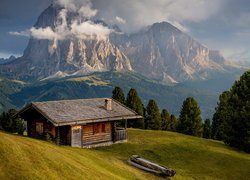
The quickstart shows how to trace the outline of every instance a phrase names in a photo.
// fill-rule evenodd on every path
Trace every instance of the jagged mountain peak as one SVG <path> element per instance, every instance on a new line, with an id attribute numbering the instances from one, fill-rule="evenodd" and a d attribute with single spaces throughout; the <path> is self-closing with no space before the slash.
<path id="1" fill-rule="evenodd" d="M 46 39 L 44 36 L 32 37 L 22 57 L 7 65 L 0 67 L 0 73 L 19 79 L 27 78 L 42 79 L 53 76 L 58 72 L 69 75 L 83 75 L 94 72 L 111 71 L 118 71 L 122 72 L 129 71 L 134 71 L 151 78 L 174 83 L 192 79 L 208 79 L 212 71 L 224 71 L 224 64 L 225 60 L 218 52 L 210 50 L 174 26 L 167 22 L 162 22 L 156 23 L 138 32 L 129 35 L 122 32 L 118 26 L 114 25 L 109 25 L 101 20 L 95 20 L 83 17 L 77 12 L 68 11 L 57 5 L 51 5 L 40 15 L 34 27 L 37 33 L 41 31 L 48 31 L 52 35 Z M 10 69 L 12 73 L 8 73 Z"/>
<path id="2" fill-rule="evenodd" d="M 163 22 L 159 22 L 152 24 L 154 25 L 149 26 L 149 28 L 157 32 L 164 30 L 173 31 L 177 33 L 183 33 L 183 32 L 174 26 L 172 24 L 165 21 L 161 21 Z"/>
<path id="3" fill-rule="evenodd" d="M 113 42 L 122 49 L 131 61 L 132 66 L 134 70 L 148 77 L 165 81 L 180 82 L 187 80 L 204 79 L 208 78 L 212 71 L 224 71 L 223 62 L 218 59 L 223 58 L 219 54 L 209 50 L 207 47 L 201 44 L 169 23 L 165 22 L 159 22 L 161 23 L 156 23 L 144 29 L 137 33 L 132 34 L 129 36 L 123 35 L 123 38 L 113 37 Z"/>
<path id="4" fill-rule="evenodd" d="M 69 74 L 85 74 L 98 71 L 132 71 L 132 67 L 129 60 L 124 53 L 119 50 L 119 48 L 112 44 L 107 36 L 112 31 L 104 21 L 98 20 L 92 21 L 79 15 L 77 12 L 71 12 L 66 10 L 59 6 L 51 5 L 40 15 L 34 27 L 37 37 L 31 37 L 28 45 L 24 52 L 23 57 L 19 58 L 16 62 L 9 66 L 15 73 L 11 74 L 16 78 L 33 77 L 37 79 L 43 79 L 47 77 L 52 76 L 58 72 L 61 72 Z M 47 38 L 43 37 L 48 34 L 52 35 Z M 22 69 L 18 69 L 18 66 L 22 66 Z M 91 30 L 96 31 L 92 34 Z M 102 35 L 99 38 L 98 33 Z"/>

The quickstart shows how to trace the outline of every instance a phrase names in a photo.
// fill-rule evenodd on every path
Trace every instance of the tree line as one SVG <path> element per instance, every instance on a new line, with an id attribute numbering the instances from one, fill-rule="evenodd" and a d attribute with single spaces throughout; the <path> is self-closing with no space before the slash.
<path id="1" fill-rule="evenodd" d="M 197 136 L 202 136 L 206 138 L 210 138 L 211 134 L 211 129 L 210 120 L 206 120 L 204 126 L 202 123 L 200 108 L 194 98 L 188 97 L 183 103 L 180 115 L 178 119 L 172 114 L 171 114 L 165 109 L 160 111 L 156 101 L 152 99 L 148 102 L 147 106 L 145 108 L 136 90 L 132 88 L 129 90 L 126 99 L 123 90 L 119 87 L 115 87 L 112 93 L 112 98 L 116 100 L 130 108 L 136 112 L 144 118 L 138 120 L 134 120 L 128 121 L 128 127 L 155 130 L 160 130 L 175 131 L 190 135 Z"/>
<path id="2" fill-rule="evenodd" d="M 1 130 L 12 133 L 17 133 L 21 135 L 23 135 L 25 128 L 24 121 L 21 119 L 17 117 L 14 117 L 14 115 L 18 112 L 14 109 L 10 109 L 6 112 L 3 112 L 0 116 L 0 130 Z"/>
<path id="3" fill-rule="evenodd" d="M 224 92 L 220 95 L 218 103 L 213 116 L 212 131 L 212 138 L 218 140 L 224 141 L 228 145 L 232 146 L 250 153 L 250 70 L 249 70 L 243 74 L 238 81 L 236 81 L 230 90 Z"/>
<path id="4" fill-rule="evenodd" d="M 122 90 L 120 87 L 116 87 L 113 91 L 113 98 L 131 108 L 143 117 L 140 121 L 133 121 L 129 122 L 129 126 L 131 127 L 156 130 L 161 130 L 176 131 L 184 134 L 224 141 L 224 143 L 236 148 L 243 150 L 250 153 L 250 70 L 249 70 L 243 74 L 238 81 L 236 81 L 230 90 L 224 92 L 220 95 L 219 100 L 212 119 L 212 125 L 210 119 L 206 119 L 202 124 L 201 112 L 197 102 L 193 97 L 189 97 L 184 100 L 180 113 L 179 118 L 177 118 L 173 115 L 170 115 L 168 111 L 164 109 L 160 112 L 156 101 L 150 99 L 146 107 L 144 107 L 135 89 L 130 89 L 126 99 Z"/>

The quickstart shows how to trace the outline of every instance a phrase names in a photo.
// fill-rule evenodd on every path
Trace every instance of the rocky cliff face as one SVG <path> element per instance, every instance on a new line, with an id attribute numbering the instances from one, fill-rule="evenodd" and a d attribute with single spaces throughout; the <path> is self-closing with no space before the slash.
<path id="1" fill-rule="evenodd" d="M 17 59 L 13 62 L 0 66 L 0 73 L 6 76 L 18 79 L 42 79 L 59 74 L 70 75 L 84 75 L 92 72 L 113 71 L 118 71 L 122 72 L 131 71 L 135 71 L 148 77 L 169 82 L 180 82 L 192 79 L 204 79 L 209 78 L 211 72 L 218 71 L 224 71 L 224 58 L 218 52 L 210 50 L 193 39 L 170 24 L 165 22 L 154 24 L 137 33 L 129 35 L 115 32 L 115 29 L 106 39 L 81 39 L 76 37 L 72 37 L 67 39 L 43 39 L 31 38 L 22 58 Z M 55 6 L 49 6 L 40 16 L 35 26 L 37 28 L 44 28 L 49 27 L 53 30 L 57 28 L 57 25 L 65 23 L 67 28 L 71 26 L 73 21 L 87 21 L 87 19 L 79 19 L 79 14 L 68 12 L 64 23 L 60 15 L 62 8 Z M 107 26 L 100 21 L 95 24 L 101 23 Z"/>
<path id="2" fill-rule="evenodd" d="M 156 23 L 144 30 L 135 34 L 128 36 L 121 37 L 113 36 L 113 40 L 116 46 L 118 46 L 131 61 L 132 66 L 134 70 L 150 77 L 174 82 L 178 81 L 179 82 L 191 79 L 207 79 L 210 71 L 219 71 L 223 70 L 223 62 L 221 61 L 222 57 L 218 54 L 212 52 L 206 47 L 202 45 L 170 24 L 165 22 L 160 23 Z"/>
<path id="3" fill-rule="evenodd" d="M 112 44 L 109 40 L 109 38 L 103 39 L 91 38 L 81 39 L 74 37 L 69 38 L 60 40 L 55 38 L 50 40 L 46 39 L 41 39 L 31 38 L 25 51 L 23 56 L 12 63 L 0 67 L 0 72 L 8 76 L 18 79 L 25 79 L 31 77 L 37 79 L 42 79 L 57 73 L 62 72 L 72 75 L 84 75 L 92 72 L 113 71 L 133 71 L 129 60 L 124 53 L 119 50 L 119 48 Z M 54 30 L 57 26 L 58 23 L 62 24 L 60 15 L 62 8 L 53 6 L 49 6 L 40 16 L 34 27 L 37 28 L 43 28 L 50 27 Z M 84 19 L 79 19 L 79 14 L 68 12 L 66 21 L 68 28 L 74 20 L 81 21 L 87 21 Z M 102 23 L 101 21 L 96 23 Z"/>
<path id="4" fill-rule="evenodd" d="M 81 39 L 59 41 L 37 40 L 32 39 L 21 60 L 21 61 L 28 60 L 28 65 L 29 69 L 32 76 L 38 76 L 39 78 L 43 78 L 51 75 L 59 71 L 64 72 L 68 74 L 81 75 L 87 74 L 91 72 L 112 71 L 110 70 L 121 71 L 131 71 L 132 69 L 130 62 L 126 56 L 116 47 L 110 43 L 108 39 L 104 41 L 92 40 L 79 40 Z"/>

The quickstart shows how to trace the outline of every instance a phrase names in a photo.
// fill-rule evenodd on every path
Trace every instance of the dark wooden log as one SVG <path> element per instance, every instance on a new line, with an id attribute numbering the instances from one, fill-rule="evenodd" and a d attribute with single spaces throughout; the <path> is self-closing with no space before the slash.
<path id="1" fill-rule="evenodd" d="M 57 127 L 56 130 L 56 144 L 59 145 L 60 145 L 60 134 L 59 127 Z"/>
<path id="2" fill-rule="evenodd" d="M 133 165 L 134 165 L 137 167 L 147 171 L 156 173 L 162 175 L 171 177 L 175 175 L 177 173 L 174 170 L 167 167 L 161 166 L 155 163 L 151 162 L 148 160 L 144 159 L 137 155 L 132 155 L 134 156 L 131 156 L 130 160 L 132 163 L 129 163 Z M 140 166 L 136 166 L 137 163 L 137 165 L 139 165 Z M 136 163 L 134 164 L 133 163 L 134 163 Z"/>

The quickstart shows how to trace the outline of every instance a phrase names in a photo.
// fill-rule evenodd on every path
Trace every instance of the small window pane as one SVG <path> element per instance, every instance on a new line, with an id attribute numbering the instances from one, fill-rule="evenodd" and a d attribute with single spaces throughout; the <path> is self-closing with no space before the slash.
<path id="1" fill-rule="evenodd" d="M 36 132 L 40 134 L 44 133 L 43 132 L 43 123 L 37 122 L 36 123 Z"/>

